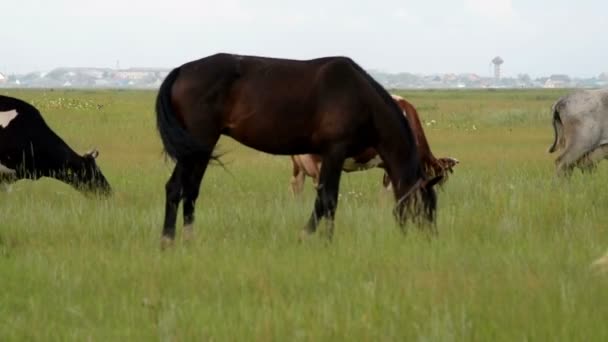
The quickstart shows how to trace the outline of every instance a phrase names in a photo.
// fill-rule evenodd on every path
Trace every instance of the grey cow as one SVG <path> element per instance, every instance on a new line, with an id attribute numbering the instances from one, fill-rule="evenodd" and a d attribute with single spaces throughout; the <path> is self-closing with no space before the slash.
<path id="1" fill-rule="evenodd" d="M 553 125 L 555 136 L 554 142 L 547 152 L 552 153 L 561 149 L 561 153 L 555 161 L 557 176 L 569 176 L 575 167 L 579 167 L 584 172 L 593 170 L 597 162 L 608 157 L 608 89 L 597 89 L 577 91 L 562 97 L 555 102 L 552 107 L 553 117 Z"/>

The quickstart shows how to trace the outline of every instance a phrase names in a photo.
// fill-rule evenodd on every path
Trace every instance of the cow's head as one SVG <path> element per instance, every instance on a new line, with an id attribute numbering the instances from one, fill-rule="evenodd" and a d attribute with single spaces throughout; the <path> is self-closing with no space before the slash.
<path id="1" fill-rule="evenodd" d="M 74 173 L 74 185 L 80 190 L 86 193 L 98 194 L 104 196 L 109 196 L 112 192 L 110 185 L 104 176 L 96 163 L 96 159 L 99 153 L 96 149 L 92 149 L 92 150 L 82 155 L 82 162 L 79 168 L 73 171 Z"/>

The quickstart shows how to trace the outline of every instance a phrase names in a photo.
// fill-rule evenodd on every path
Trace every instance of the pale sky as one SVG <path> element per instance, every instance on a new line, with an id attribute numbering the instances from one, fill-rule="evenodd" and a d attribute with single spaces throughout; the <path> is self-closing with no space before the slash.
<path id="1" fill-rule="evenodd" d="M 0 12 L 0 71 L 11 73 L 46 71 L 62 66 L 115 67 L 118 59 L 121 67 L 171 67 L 218 52 L 225 52 L 302 59 L 333 55 L 347 55 L 366 68 L 394 72 L 430 73 L 471 72 L 483 75 L 490 75 L 490 60 L 498 54 L 504 59 L 503 74 L 511 76 L 526 72 L 533 77 L 555 73 L 589 77 L 608 70 L 608 0 L 427 0 L 350 1 L 310 0 L 299 1 L 265 0 L 106 0 L 96 1 L 76 0 L 3 0 Z"/>

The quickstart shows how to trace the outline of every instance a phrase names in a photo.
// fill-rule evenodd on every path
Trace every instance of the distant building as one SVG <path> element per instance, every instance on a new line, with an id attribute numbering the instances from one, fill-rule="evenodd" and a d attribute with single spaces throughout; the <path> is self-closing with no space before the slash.
<path id="1" fill-rule="evenodd" d="M 549 77 L 545 82 L 543 86 L 545 88 L 565 88 L 570 86 L 571 80 L 569 76 L 561 74 L 554 74 Z"/>
<path id="2" fill-rule="evenodd" d="M 147 77 L 149 74 L 148 72 L 136 70 L 122 70 L 114 73 L 115 78 L 119 79 L 128 80 L 139 80 Z"/>
<path id="3" fill-rule="evenodd" d="M 477 82 L 481 81 L 481 77 L 479 75 L 472 73 L 468 73 L 470 74 L 465 74 L 464 77 L 466 77 L 467 80 L 471 82 Z"/>
<path id="4" fill-rule="evenodd" d="M 114 77 L 118 79 L 135 81 L 144 79 L 149 78 L 164 78 L 170 71 L 155 69 L 157 68 L 132 68 L 130 69 L 119 70 L 114 73 Z"/>
<path id="5" fill-rule="evenodd" d="M 4 74 L 0 73 L 0 84 L 2 84 L 7 83 L 8 79 Z"/>
<path id="6" fill-rule="evenodd" d="M 447 83 L 448 82 L 453 82 L 457 80 L 458 78 L 456 74 L 452 73 L 448 73 L 443 75 L 443 81 Z"/>

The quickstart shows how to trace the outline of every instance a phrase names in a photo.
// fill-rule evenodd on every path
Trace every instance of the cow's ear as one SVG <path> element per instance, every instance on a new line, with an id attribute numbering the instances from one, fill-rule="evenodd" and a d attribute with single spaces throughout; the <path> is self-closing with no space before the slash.
<path id="1" fill-rule="evenodd" d="M 89 151 L 90 152 L 85 153 L 85 156 L 90 157 L 94 159 L 98 157 L 99 153 L 97 149 L 95 148 Z"/>

